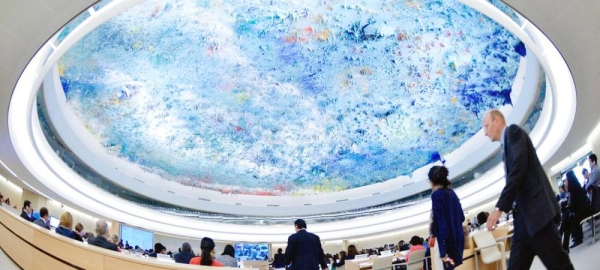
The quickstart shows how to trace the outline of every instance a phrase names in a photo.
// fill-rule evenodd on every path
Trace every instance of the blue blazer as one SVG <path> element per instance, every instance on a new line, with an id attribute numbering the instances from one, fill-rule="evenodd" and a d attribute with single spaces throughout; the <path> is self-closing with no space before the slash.
<path id="1" fill-rule="evenodd" d="M 432 193 L 431 197 L 432 201 L 433 221 L 432 233 L 436 238 L 438 242 L 441 257 L 444 257 L 446 253 L 455 261 L 456 266 L 462 264 L 464 245 L 464 234 L 462 224 L 464 222 L 465 218 L 459 199 L 454 191 L 450 189 L 440 188 Z"/>
<path id="2" fill-rule="evenodd" d="M 513 207 L 513 202 L 516 202 L 517 213 L 514 218 L 525 218 L 525 230 L 529 236 L 533 236 L 540 230 L 560 215 L 560 207 L 556 202 L 556 198 L 553 190 L 541 164 L 537 156 L 536 151 L 528 135 L 523 129 L 516 125 L 509 125 L 505 130 L 503 146 L 504 154 L 504 161 L 506 173 L 506 184 L 496 205 L 502 212 L 509 212 Z"/>
<path id="3" fill-rule="evenodd" d="M 75 239 L 75 234 L 72 230 L 63 228 L 63 227 L 58 226 L 55 230 L 55 232 L 61 235 L 68 237 L 72 239 Z"/>
<path id="4" fill-rule="evenodd" d="M 285 254 L 285 260 L 287 265 L 291 264 L 291 270 L 318 270 L 320 264 L 323 269 L 327 267 L 320 239 L 317 235 L 310 233 L 304 229 L 298 231 L 298 232 L 289 236 Z"/>

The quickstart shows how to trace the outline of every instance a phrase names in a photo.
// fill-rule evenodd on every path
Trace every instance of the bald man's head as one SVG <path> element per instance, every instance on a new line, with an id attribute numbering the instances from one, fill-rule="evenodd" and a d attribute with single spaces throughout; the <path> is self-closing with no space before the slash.
<path id="1" fill-rule="evenodd" d="M 96 223 L 96 227 L 95 232 L 96 230 L 97 235 L 103 236 L 105 237 L 108 233 L 108 225 L 106 221 L 104 220 L 98 220 Z"/>
<path id="2" fill-rule="evenodd" d="M 485 136 L 489 137 L 493 141 L 500 141 L 501 134 L 506 124 L 504 116 L 500 111 L 496 109 L 492 109 L 485 113 L 483 119 L 483 127 L 485 132 Z"/>

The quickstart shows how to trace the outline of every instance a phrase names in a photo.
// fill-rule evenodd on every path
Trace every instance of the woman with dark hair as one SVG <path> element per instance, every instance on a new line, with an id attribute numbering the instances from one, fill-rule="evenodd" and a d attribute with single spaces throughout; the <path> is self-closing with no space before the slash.
<path id="1" fill-rule="evenodd" d="M 286 265 L 285 260 L 285 254 L 282 253 L 282 248 L 280 248 L 277 250 L 277 254 L 274 255 L 274 260 L 272 264 L 274 269 L 285 269 Z"/>
<path id="2" fill-rule="evenodd" d="M 564 183 L 564 187 L 569 195 L 569 199 L 568 216 L 567 220 L 568 225 L 564 232 L 563 247 L 566 251 L 582 243 L 583 239 L 583 232 L 580 223 L 586 216 L 587 210 L 589 205 L 585 190 L 583 189 L 573 171 L 572 170 L 566 173 L 566 180 Z M 573 237 L 573 245 L 569 246 L 570 234 L 572 233 Z"/>
<path id="3" fill-rule="evenodd" d="M 347 256 L 346 256 L 345 260 L 351 260 L 355 259 L 355 256 L 359 254 L 359 253 L 355 245 L 349 245 L 348 248 Z"/>
<path id="4" fill-rule="evenodd" d="M 347 253 L 344 251 L 340 251 L 339 253 L 339 257 L 335 256 L 333 257 L 333 261 L 331 264 L 332 268 L 335 268 L 340 267 L 345 265 L 345 261 L 347 256 Z"/>
<path id="5" fill-rule="evenodd" d="M 218 261 L 213 259 L 214 255 L 214 251 L 215 245 L 214 241 L 208 237 L 204 237 L 201 241 L 200 245 L 201 253 L 201 257 L 195 257 L 191 259 L 189 264 L 198 265 L 210 266 L 214 266 L 225 267 L 222 263 Z"/>
<path id="6" fill-rule="evenodd" d="M 228 267 L 237 267 L 237 261 L 235 258 L 235 251 L 233 246 L 228 244 L 229 245 L 226 245 L 222 254 L 215 259 L 220 262 L 225 266 Z"/>
<path id="7" fill-rule="evenodd" d="M 408 253 L 406 254 L 405 259 L 407 262 L 409 259 L 411 251 L 412 252 L 421 250 L 425 250 L 425 248 L 423 245 L 423 240 L 421 237 L 417 236 L 413 236 L 410 241 L 410 248 Z"/>
<path id="8" fill-rule="evenodd" d="M 465 220 L 464 213 L 461 206 L 460 201 L 456 194 L 450 187 L 451 183 L 448 179 L 449 172 L 447 168 L 443 166 L 435 166 L 430 169 L 428 175 L 433 192 L 431 195 L 432 205 L 432 209 L 430 225 L 430 233 L 431 237 L 435 237 L 435 249 L 438 253 L 432 259 L 437 261 L 436 265 L 443 265 L 445 270 L 452 269 L 462 264 L 464 245 L 464 234 L 462 224 Z"/>

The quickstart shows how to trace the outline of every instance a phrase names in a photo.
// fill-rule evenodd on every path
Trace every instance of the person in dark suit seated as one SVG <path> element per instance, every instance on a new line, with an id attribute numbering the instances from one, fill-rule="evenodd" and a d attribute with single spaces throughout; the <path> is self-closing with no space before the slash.
<path id="1" fill-rule="evenodd" d="M 40 219 L 35 220 L 34 223 L 40 226 L 49 230 L 50 230 L 49 221 L 49 214 L 47 208 L 43 207 L 40 210 Z"/>
<path id="2" fill-rule="evenodd" d="M 72 230 L 72 226 L 73 220 L 72 215 L 68 212 L 66 212 L 61 215 L 59 225 L 60 226 L 55 229 L 55 232 L 59 234 L 76 240 L 76 238 L 75 234 Z"/>
<path id="3" fill-rule="evenodd" d="M 174 255 L 174 259 L 176 263 L 190 264 L 189 263 L 191 259 L 191 258 L 195 257 L 195 255 L 192 251 L 191 246 L 189 243 L 186 242 L 182 244 L 181 252 L 178 253 Z"/>
<path id="4" fill-rule="evenodd" d="M 556 223 L 560 218 L 560 209 L 549 180 L 537 156 L 535 148 L 527 133 L 520 127 L 516 125 L 507 126 L 503 114 L 497 110 L 489 110 L 483 117 L 483 128 L 486 136 L 494 142 L 500 141 L 505 173 L 505 185 L 496 204 L 494 211 L 490 213 L 486 225 L 488 231 L 493 231 L 502 213 L 507 213 L 512 210 L 514 217 L 514 231 L 512 239 L 510 258 L 508 262 L 508 269 L 529 269 L 536 254 L 547 269 L 569 270 L 574 268 L 566 252 L 563 248 Z"/>
<path id="5" fill-rule="evenodd" d="M 278 253 L 274 255 L 274 260 L 272 264 L 275 269 L 281 268 L 285 268 L 286 267 L 285 260 L 285 255 L 281 252 L 283 251 L 280 247 L 278 250 Z"/>
<path id="6" fill-rule="evenodd" d="M 111 243 L 107 240 L 108 236 L 108 225 L 106 221 L 104 220 L 98 220 L 96 224 L 96 232 L 97 236 L 88 238 L 88 244 L 99 247 L 115 251 L 119 251 L 118 250 L 117 244 Z"/>
<path id="7" fill-rule="evenodd" d="M 149 254 L 149 255 L 147 256 L 156 258 L 157 256 L 157 254 L 166 254 L 167 251 L 165 247 L 160 243 L 155 243 L 154 248 L 154 252 Z"/>
<path id="8" fill-rule="evenodd" d="M 291 270 L 315 270 L 319 269 L 319 265 L 321 265 L 321 269 L 328 269 L 325 258 L 320 239 L 317 235 L 310 233 L 306 231 L 307 226 L 305 221 L 301 219 L 297 219 L 294 223 L 296 233 L 289 236 L 285 254 L 286 264 L 291 264 Z"/>
<path id="9" fill-rule="evenodd" d="M 31 202 L 29 200 L 25 200 L 24 203 L 22 210 L 22 212 L 20 216 L 24 219 L 31 222 L 35 221 L 35 219 L 33 216 L 33 211 Z"/>

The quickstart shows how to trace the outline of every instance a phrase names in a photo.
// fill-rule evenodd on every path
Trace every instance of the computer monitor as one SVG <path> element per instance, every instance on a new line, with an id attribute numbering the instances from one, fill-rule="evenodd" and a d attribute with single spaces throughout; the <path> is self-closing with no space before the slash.
<path id="1" fill-rule="evenodd" d="M 268 259 L 268 254 L 270 254 L 270 245 L 267 243 L 253 243 L 242 242 L 238 243 L 234 243 L 235 258 L 239 260 L 254 260 L 263 261 Z"/>
<path id="2" fill-rule="evenodd" d="M 59 227 L 60 221 L 60 219 L 54 216 L 50 216 L 50 226 L 55 228 Z"/>
<path id="3" fill-rule="evenodd" d="M 154 246 L 154 234 L 153 232 L 140 229 L 128 225 L 120 224 L 120 237 L 123 241 L 123 243 L 129 243 L 132 247 L 137 245 L 143 249 L 152 249 Z"/>

